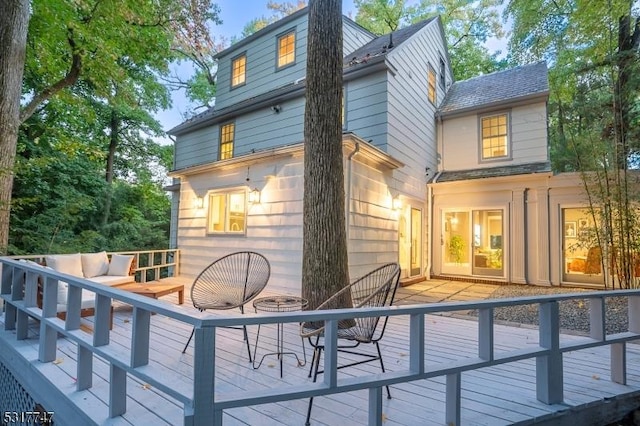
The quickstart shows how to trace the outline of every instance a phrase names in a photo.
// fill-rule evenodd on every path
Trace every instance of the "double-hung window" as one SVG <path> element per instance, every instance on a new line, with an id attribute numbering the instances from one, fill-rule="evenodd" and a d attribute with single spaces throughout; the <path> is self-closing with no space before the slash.
<path id="1" fill-rule="evenodd" d="M 295 30 L 293 30 L 281 35 L 277 39 L 277 68 L 279 69 L 295 63 Z"/>
<path id="2" fill-rule="evenodd" d="M 508 157 L 510 155 L 509 150 L 509 132 L 508 113 L 501 113 L 492 115 L 484 116 L 480 117 L 481 145 L 481 156 L 482 160 Z"/>
<path id="3" fill-rule="evenodd" d="M 436 103 L 436 73 L 434 68 L 430 65 L 429 64 L 428 73 L 428 98 L 431 103 L 435 105 Z"/>
<path id="4" fill-rule="evenodd" d="M 233 157 L 234 142 L 235 132 L 235 123 L 231 122 L 223 125 L 220 128 L 219 160 L 229 159 Z"/>
<path id="5" fill-rule="evenodd" d="M 242 54 L 232 60 L 232 70 L 231 87 L 234 88 L 245 84 L 246 80 L 246 54 Z"/>
<path id="6" fill-rule="evenodd" d="M 225 192 L 217 192 L 209 194 L 209 207 L 207 225 L 207 229 L 208 233 L 223 234 L 223 233 L 236 234 L 244 234 L 246 226 L 246 189 L 242 188 Z"/>

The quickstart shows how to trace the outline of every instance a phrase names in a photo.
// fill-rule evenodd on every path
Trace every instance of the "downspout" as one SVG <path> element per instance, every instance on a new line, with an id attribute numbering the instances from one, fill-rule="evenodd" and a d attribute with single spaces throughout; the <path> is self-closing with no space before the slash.
<path id="1" fill-rule="evenodd" d="M 347 242 L 347 247 L 349 240 L 350 218 L 351 191 L 352 171 L 352 160 L 355 155 L 359 152 L 360 147 L 359 142 L 355 142 L 355 146 L 354 150 L 350 153 L 348 157 L 347 186 L 346 200 L 345 207 L 345 222 Z"/>
<path id="2" fill-rule="evenodd" d="M 434 221 L 435 217 L 434 210 L 434 200 L 433 189 L 431 185 L 436 184 L 443 171 L 438 169 L 428 186 L 427 200 L 428 204 L 427 215 L 428 215 L 427 222 L 429 226 L 431 241 L 429 245 L 430 251 L 427 261 L 427 279 L 430 279 L 432 272 L 433 262 L 435 247 L 440 248 L 442 241 L 442 235 L 438 236 L 437 242 L 434 233 Z M 443 146 L 443 132 L 444 134 L 443 122 L 441 114 L 437 113 L 436 116 L 437 120 L 436 135 L 436 168 L 440 169 L 443 159 L 442 160 Z"/>

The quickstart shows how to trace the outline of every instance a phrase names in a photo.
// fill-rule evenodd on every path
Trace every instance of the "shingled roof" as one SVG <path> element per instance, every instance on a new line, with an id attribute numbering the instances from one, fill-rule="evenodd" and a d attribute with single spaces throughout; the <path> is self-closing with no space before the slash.
<path id="1" fill-rule="evenodd" d="M 547 173 L 551 172 L 551 166 L 549 162 L 540 162 L 538 163 L 529 163 L 517 165 L 503 166 L 455 171 L 446 171 L 437 176 L 437 182 L 448 182 L 496 177 L 528 174 Z"/>
<path id="2" fill-rule="evenodd" d="M 548 95 L 549 88 L 546 63 L 542 61 L 537 63 L 522 66 L 454 83 L 448 92 L 439 109 L 439 114 L 443 116 L 510 101 Z"/>
<path id="3" fill-rule="evenodd" d="M 433 21 L 437 17 L 433 17 L 412 25 L 375 38 L 355 51 L 346 55 L 343 62 L 344 68 L 352 67 L 358 65 L 367 63 L 377 57 L 384 57 L 390 51 L 404 42 L 429 23 Z"/>

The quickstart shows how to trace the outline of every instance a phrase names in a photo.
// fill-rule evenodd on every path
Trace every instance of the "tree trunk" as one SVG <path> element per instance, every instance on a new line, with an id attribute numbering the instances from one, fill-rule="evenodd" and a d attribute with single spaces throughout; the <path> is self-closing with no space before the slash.
<path id="1" fill-rule="evenodd" d="M 308 309 L 313 309 L 349 283 L 347 245 L 345 227 L 345 202 L 341 115 L 342 85 L 342 0 L 311 0 L 309 6 L 305 116 L 304 125 L 305 148 L 304 153 L 304 178 L 302 296 L 309 301 Z"/>
<path id="2" fill-rule="evenodd" d="M 13 182 L 13 170 L 16 152 L 18 130 L 20 123 L 20 102 L 26 50 L 26 45 L 29 17 L 29 0 L 2 0 L 0 4 L 0 255 L 6 254 L 8 245 L 11 197 Z"/>
<path id="3" fill-rule="evenodd" d="M 120 120 L 115 109 L 111 109 L 110 130 L 110 140 L 108 152 L 105 177 L 107 185 L 107 190 L 105 198 L 105 203 L 102 222 L 102 226 L 106 226 L 109 220 L 112 201 L 113 163 L 114 165 L 114 159 L 118 143 Z"/>

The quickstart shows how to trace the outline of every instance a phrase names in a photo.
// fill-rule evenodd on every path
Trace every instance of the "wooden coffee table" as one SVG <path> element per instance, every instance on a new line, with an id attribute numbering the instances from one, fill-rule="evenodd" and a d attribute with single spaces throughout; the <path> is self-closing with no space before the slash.
<path id="1" fill-rule="evenodd" d="M 173 293 L 178 293 L 178 304 L 184 304 L 184 284 L 179 284 L 175 282 L 171 282 L 167 279 L 162 281 L 154 281 L 143 283 L 131 283 L 117 286 L 117 288 L 157 299 L 160 297 Z"/>

